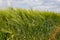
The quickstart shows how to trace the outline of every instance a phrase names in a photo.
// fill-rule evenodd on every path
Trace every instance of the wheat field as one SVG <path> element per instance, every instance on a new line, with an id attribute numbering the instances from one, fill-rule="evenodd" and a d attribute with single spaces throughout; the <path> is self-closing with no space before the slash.
<path id="1" fill-rule="evenodd" d="M 58 13 L 52 12 L 50 12 L 46 11 L 48 12 L 44 11 L 34 10 L 30 9 L 32 10 L 23 9 L 15 8 L 17 9 L 10 8 L 8 9 L 0 10 L 0 40 L 60 40 L 60 14 Z"/>

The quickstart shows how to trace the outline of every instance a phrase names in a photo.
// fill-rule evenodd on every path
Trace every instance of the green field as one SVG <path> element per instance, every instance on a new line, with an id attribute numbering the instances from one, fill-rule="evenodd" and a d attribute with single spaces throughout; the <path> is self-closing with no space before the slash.
<path id="1" fill-rule="evenodd" d="M 60 40 L 60 14 L 58 13 L 51 12 L 47 12 L 36 10 L 34 10 L 30 9 L 32 10 L 22 9 L 17 8 L 15 9 L 12 8 L 8 9 L 0 10 L 0 40 Z"/>

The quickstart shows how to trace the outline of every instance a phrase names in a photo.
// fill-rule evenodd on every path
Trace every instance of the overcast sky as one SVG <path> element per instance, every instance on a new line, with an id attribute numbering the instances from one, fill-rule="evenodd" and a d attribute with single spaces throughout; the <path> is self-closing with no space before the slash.
<path id="1" fill-rule="evenodd" d="M 25 8 L 29 9 L 30 8 L 36 9 L 45 10 L 53 11 L 60 12 L 60 0 L 0 0 L 0 8 L 6 8 L 10 6 L 13 7 L 17 8 L 15 7 Z"/>

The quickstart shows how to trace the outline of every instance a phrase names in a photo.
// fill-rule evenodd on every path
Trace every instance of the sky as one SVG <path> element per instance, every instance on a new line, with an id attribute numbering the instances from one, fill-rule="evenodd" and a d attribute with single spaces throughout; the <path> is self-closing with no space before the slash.
<path id="1" fill-rule="evenodd" d="M 41 10 L 46 10 L 51 11 L 60 12 L 60 0 L 0 0 L 0 8 L 5 8 L 9 7 L 18 8 L 22 8 L 31 9 L 29 8 Z"/>

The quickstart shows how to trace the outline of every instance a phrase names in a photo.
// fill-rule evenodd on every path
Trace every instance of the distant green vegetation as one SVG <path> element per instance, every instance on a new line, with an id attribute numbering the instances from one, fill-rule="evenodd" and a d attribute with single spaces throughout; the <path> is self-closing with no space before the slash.
<path id="1" fill-rule="evenodd" d="M 59 30 L 60 26 L 60 14 L 59 13 L 49 12 L 43 12 L 38 10 L 34 10 L 20 9 L 16 8 L 18 9 L 9 8 L 11 9 L 0 10 L 0 40 L 60 40 L 60 28 Z"/>

